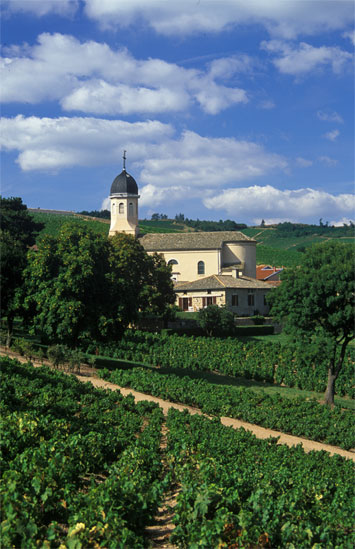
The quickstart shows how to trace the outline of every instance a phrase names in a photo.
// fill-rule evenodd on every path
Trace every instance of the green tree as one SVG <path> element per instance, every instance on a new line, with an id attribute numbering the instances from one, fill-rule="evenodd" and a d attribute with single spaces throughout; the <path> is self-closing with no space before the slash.
<path id="1" fill-rule="evenodd" d="M 29 255 L 29 265 L 25 271 L 24 302 L 28 317 L 31 322 L 31 331 L 42 335 L 49 341 L 58 341 L 75 348 L 80 340 L 96 339 L 103 340 L 119 338 L 126 327 L 137 319 L 139 311 L 144 311 L 150 308 L 162 309 L 173 294 L 170 278 L 170 271 L 167 267 L 155 268 L 156 260 L 148 256 L 139 242 L 131 236 L 122 234 L 109 238 L 95 233 L 88 228 L 69 223 L 62 226 L 57 238 L 46 236 L 38 243 L 38 251 L 31 251 Z"/>
<path id="2" fill-rule="evenodd" d="M 123 318 L 127 316 L 130 322 L 136 321 L 140 315 L 149 315 L 164 316 L 169 306 L 175 302 L 175 295 L 171 278 L 171 267 L 166 265 L 165 261 L 161 255 L 156 254 L 149 256 L 136 238 L 122 234 L 117 234 L 110 239 L 110 271 L 109 276 L 113 293 L 119 293 L 119 296 L 112 296 L 112 300 L 117 301 L 120 296 L 120 314 Z"/>
<path id="3" fill-rule="evenodd" d="M 26 207 L 22 202 L 22 199 L 17 197 L 7 198 L 0 197 L 0 262 L 1 284 L 1 316 L 6 317 L 7 323 L 7 336 L 6 345 L 10 347 L 12 336 L 14 318 L 19 309 L 20 302 L 16 299 L 16 295 L 22 284 L 23 278 L 23 271 L 26 265 L 26 259 L 28 247 L 34 244 L 38 233 L 43 227 L 43 223 L 36 223 L 32 218 Z"/>
<path id="4" fill-rule="evenodd" d="M 232 335 L 235 329 L 233 313 L 224 307 L 220 307 L 216 305 L 209 305 L 205 308 L 201 309 L 198 313 L 197 322 L 200 327 L 205 331 L 207 335 L 212 336 Z"/>
<path id="5" fill-rule="evenodd" d="M 331 242 L 324 244 L 318 244 L 308 249 L 299 268 L 287 271 L 283 277 L 282 284 L 271 292 L 268 298 L 271 308 L 271 314 L 278 320 L 283 322 L 285 331 L 301 341 L 306 339 L 310 341 L 321 338 L 329 350 L 329 362 L 327 387 L 324 399 L 326 404 L 334 405 L 335 383 L 341 370 L 347 346 L 354 336 L 354 293 L 355 289 L 354 272 L 354 250 L 352 245 Z"/>

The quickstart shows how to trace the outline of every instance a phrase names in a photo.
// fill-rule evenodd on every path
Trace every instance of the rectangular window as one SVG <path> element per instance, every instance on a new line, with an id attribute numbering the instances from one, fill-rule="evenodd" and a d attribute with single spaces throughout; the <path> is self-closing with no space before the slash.
<path id="1" fill-rule="evenodd" d="M 232 295 L 232 306 L 238 306 L 239 302 L 238 304 L 238 296 L 239 295 L 236 294 Z"/>
<path id="2" fill-rule="evenodd" d="M 255 304 L 254 294 L 248 294 L 248 306 L 254 306 Z"/>
<path id="3" fill-rule="evenodd" d="M 202 300 L 202 304 L 203 308 L 209 305 L 215 305 L 216 303 L 216 296 L 209 296 L 207 297 L 203 297 Z"/>

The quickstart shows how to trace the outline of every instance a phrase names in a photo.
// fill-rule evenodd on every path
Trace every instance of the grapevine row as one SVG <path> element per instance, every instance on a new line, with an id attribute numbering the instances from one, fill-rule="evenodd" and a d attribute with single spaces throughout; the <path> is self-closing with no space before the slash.
<path id="1" fill-rule="evenodd" d="M 240 376 L 250 379 L 320 392 L 324 392 L 326 387 L 329 356 L 324 342 L 319 341 L 307 346 L 285 345 L 267 342 L 242 342 L 235 338 L 213 338 L 156 334 L 141 331 L 127 330 L 122 340 L 114 344 L 99 345 L 93 344 L 86 349 L 88 353 L 98 352 L 102 355 L 171 368 L 186 368 L 191 370 L 214 371 L 233 376 Z M 349 349 L 336 384 L 336 393 L 341 396 L 351 396 L 353 392 L 353 373 L 355 358 L 353 349 Z"/>
<path id="2" fill-rule="evenodd" d="M 107 369 L 99 372 L 101 376 L 120 386 L 127 387 L 171 401 L 199 407 L 205 414 L 232 417 L 273 429 L 318 441 L 340 446 L 346 449 L 355 448 L 353 414 L 352 410 L 342 410 L 338 407 L 332 409 L 320 404 L 315 400 L 307 400 L 303 398 L 291 398 L 257 392 L 244 387 L 213 385 L 202 379 L 192 379 L 187 376 L 182 377 L 141 368 L 134 368 L 129 370 L 116 370 L 110 373 Z"/>

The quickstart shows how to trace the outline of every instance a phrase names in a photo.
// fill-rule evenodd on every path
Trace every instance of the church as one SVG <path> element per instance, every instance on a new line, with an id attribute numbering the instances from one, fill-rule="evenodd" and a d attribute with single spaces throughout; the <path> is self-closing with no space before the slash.
<path id="1" fill-rule="evenodd" d="M 163 256 L 168 265 L 171 265 L 177 304 L 182 310 L 193 312 L 212 304 L 226 307 L 238 316 L 251 316 L 257 313 L 267 315 L 269 308 L 266 302 L 266 295 L 271 289 L 270 285 L 256 278 L 256 241 L 237 231 L 172 233 L 139 235 L 138 208 L 138 187 L 134 178 L 125 170 L 125 154 L 122 172 L 115 178 L 111 186 L 110 195 L 111 220 L 109 234 L 124 233 L 131 235 L 138 239 L 148 254 L 158 253 Z"/>

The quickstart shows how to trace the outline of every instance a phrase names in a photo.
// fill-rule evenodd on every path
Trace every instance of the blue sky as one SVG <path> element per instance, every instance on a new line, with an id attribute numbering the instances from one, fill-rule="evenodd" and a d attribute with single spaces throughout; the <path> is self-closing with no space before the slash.
<path id="1" fill-rule="evenodd" d="M 303 0 L 178 0 L 2 0 L 1 149 L 2 195 L 21 196 L 27 206 L 78 211 L 106 208 L 112 179 L 122 170 L 122 151 L 127 149 L 127 171 L 135 177 L 140 191 L 140 218 L 148 218 L 155 212 L 204 219 L 229 219 L 250 224 L 285 221 L 318 223 L 320 218 L 336 225 L 354 219 L 354 5 L 352 1 Z"/>

